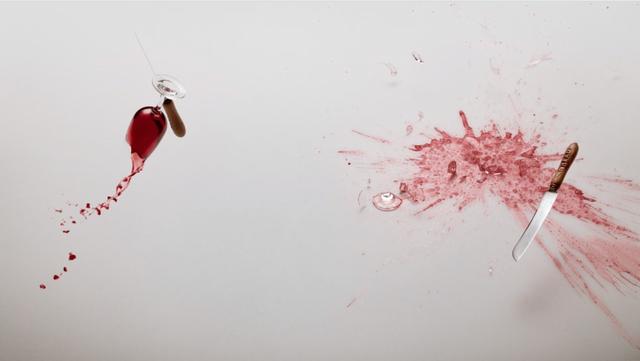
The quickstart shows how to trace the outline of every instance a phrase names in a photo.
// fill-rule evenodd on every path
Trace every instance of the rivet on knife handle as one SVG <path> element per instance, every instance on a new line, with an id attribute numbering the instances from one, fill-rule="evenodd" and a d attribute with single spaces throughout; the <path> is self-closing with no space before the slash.
<path id="1" fill-rule="evenodd" d="M 181 118 L 175 106 L 174 102 L 170 99 L 166 98 L 163 103 L 163 107 L 168 117 L 169 122 L 172 129 L 175 135 L 179 137 L 183 137 L 186 133 L 186 129 L 184 123 Z"/>
<path id="2" fill-rule="evenodd" d="M 555 173 L 552 179 L 549 189 L 550 192 L 557 192 L 563 182 L 564 179 L 567 172 L 571 166 L 578 152 L 579 148 L 577 143 L 573 143 L 569 145 L 564 154 L 561 162 L 559 167 Z"/>

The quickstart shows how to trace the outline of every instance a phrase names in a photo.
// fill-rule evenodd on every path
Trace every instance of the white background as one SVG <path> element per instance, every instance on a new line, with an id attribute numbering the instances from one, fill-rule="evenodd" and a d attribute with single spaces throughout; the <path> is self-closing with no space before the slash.
<path id="1" fill-rule="evenodd" d="M 394 180 L 408 172 L 377 174 L 363 166 L 347 166 L 337 149 L 360 148 L 375 156 L 403 156 L 404 126 L 423 111 L 425 133 L 435 125 L 461 135 L 457 111 L 465 110 L 476 129 L 493 120 L 506 127 L 520 126 L 531 130 L 543 119 L 550 152 L 561 151 L 570 140 L 581 143 L 581 159 L 568 178 L 579 187 L 585 174 L 616 174 L 639 181 L 638 155 L 640 58 L 640 4 L 615 4 L 480 4 L 184 4 L 105 5 L 61 4 L 0 5 L 1 198 L 0 215 L 0 361 L 137 360 L 606 360 L 640 359 L 640 352 L 618 335 L 609 321 L 588 299 L 575 292 L 537 246 L 518 265 L 510 259 L 511 246 L 523 229 L 503 206 L 490 199 L 445 220 L 434 215 L 413 216 L 414 205 L 384 214 L 369 207 L 359 214 L 356 198 L 371 177 L 373 191 L 395 190 Z M 124 133 L 135 110 L 158 100 L 150 84 L 151 73 L 134 38 L 137 31 L 156 70 L 181 78 L 189 93 L 177 105 L 187 125 L 187 137 L 178 140 L 169 132 L 115 208 L 61 235 L 54 210 L 68 202 L 102 202 L 130 167 Z M 639 291 L 599 290 L 633 336 L 640 340 Z M 396 147 L 385 148 L 352 134 L 352 128 L 398 140 Z M 69 249 L 79 254 L 69 273 L 54 283 L 49 277 L 63 265 Z M 528 63 L 547 54 L 552 59 L 527 68 Z M 399 76 L 391 77 L 384 63 L 395 64 Z M 413 61 L 411 51 L 421 53 L 424 64 Z M 45 279 L 50 287 L 44 292 L 36 286 Z"/>

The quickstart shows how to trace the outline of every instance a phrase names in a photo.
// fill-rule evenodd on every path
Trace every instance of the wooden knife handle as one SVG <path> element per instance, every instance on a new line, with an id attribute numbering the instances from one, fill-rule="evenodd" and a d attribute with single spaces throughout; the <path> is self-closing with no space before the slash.
<path id="1" fill-rule="evenodd" d="M 555 173 L 552 179 L 549 189 L 550 192 L 557 192 L 563 182 L 564 179 L 567 172 L 571 166 L 578 152 L 579 147 L 577 143 L 573 143 L 568 146 L 564 154 L 559 167 Z"/>
<path id="2" fill-rule="evenodd" d="M 165 99 L 163 102 L 163 107 L 168 117 L 171 128 L 176 136 L 183 137 L 186 133 L 186 129 L 184 123 L 181 118 L 175 106 L 175 103 L 170 99 Z"/>

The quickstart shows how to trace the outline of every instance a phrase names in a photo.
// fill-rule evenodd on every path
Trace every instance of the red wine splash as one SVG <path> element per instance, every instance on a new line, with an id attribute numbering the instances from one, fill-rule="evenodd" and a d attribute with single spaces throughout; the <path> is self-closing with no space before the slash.
<path id="1" fill-rule="evenodd" d="M 487 192 L 507 207 L 524 228 L 546 190 L 562 155 L 558 153 L 542 154 L 537 150 L 546 145 L 539 133 L 527 138 L 522 131 L 502 132 L 495 123 L 478 133 L 471 127 L 463 111 L 459 113 L 464 134 L 458 137 L 436 127 L 437 136 L 421 144 L 412 144 L 404 149 L 411 153 L 402 161 L 372 161 L 368 163 L 375 169 L 400 164 L 407 175 L 396 180 L 400 197 L 419 207 L 415 214 L 431 211 L 435 214 L 438 208 L 450 207 L 459 212 L 475 202 L 482 200 Z M 554 205 L 554 210 L 544 226 L 552 237 L 543 242 L 539 236 L 536 241 L 560 272 L 574 289 L 587 296 L 610 320 L 622 336 L 639 349 L 640 343 L 629 335 L 601 297 L 607 284 L 623 292 L 624 288 L 640 288 L 640 245 L 638 233 L 612 217 L 610 213 L 615 209 L 638 218 L 637 211 L 612 206 L 598 201 L 598 195 L 587 194 L 575 185 L 565 182 Z M 626 194 L 640 191 L 640 186 L 632 181 L 609 177 L 591 178 L 603 188 L 624 187 Z M 586 237 L 563 223 L 562 219 L 577 221 L 592 235 Z M 353 130 L 355 133 L 375 142 L 389 145 L 393 142 Z M 366 152 L 350 148 L 348 155 L 352 157 L 366 157 Z M 601 288 L 594 288 L 593 283 Z"/>
<path id="2" fill-rule="evenodd" d="M 166 119 L 162 111 L 159 107 L 142 107 L 134 114 L 126 135 L 126 140 L 131 148 L 131 172 L 119 181 L 112 195 L 107 196 L 106 200 L 94 206 L 88 203 L 81 207 L 80 204 L 67 203 L 68 206 L 72 208 L 71 213 L 75 215 L 70 215 L 62 219 L 59 223 L 62 233 L 65 234 L 70 234 L 70 227 L 77 224 L 79 219 L 86 220 L 95 215 L 100 216 L 104 211 L 109 210 L 114 203 L 116 203 L 124 192 L 129 186 L 134 176 L 142 171 L 146 160 L 155 149 L 166 132 L 167 124 Z M 58 280 L 67 270 L 66 265 L 61 273 L 53 276 L 53 280 Z M 77 256 L 73 253 L 69 251 L 68 258 L 69 262 L 75 260 Z M 64 209 L 54 209 L 55 213 L 64 214 Z M 39 285 L 41 289 L 47 289 L 44 283 Z"/>
<path id="3" fill-rule="evenodd" d="M 167 123 L 164 115 L 159 107 L 148 107 L 140 108 L 135 114 L 131 122 L 126 135 L 126 140 L 129 144 L 131 148 L 131 162 L 132 164 L 130 173 L 126 176 L 116 185 L 115 192 L 107 197 L 105 201 L 93 206 L 88 202 L 82 208 L 77 204 L 74 205 L 78 214 L 85 220 L 94 215 L 100 216 L 104 211 L 109 210 L 113 203 L 117 202 L 122 194 L 129 186 L 134 176 L 142 171 L 146 160 L 156 148 L 166 131 Z M 63 233 L 68 234 L 70 231 L 69 226 L 77 224 L 77 220 L 72 216 L 63 219 L 59 224 Z M 56 213 L 62 213 L 62 209 L 56 209 Z"/>

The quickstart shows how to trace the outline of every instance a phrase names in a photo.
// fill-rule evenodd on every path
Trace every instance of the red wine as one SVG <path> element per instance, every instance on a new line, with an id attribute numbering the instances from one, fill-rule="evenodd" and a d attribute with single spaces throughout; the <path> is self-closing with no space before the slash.
<path id="1" fill-rule="evenodd" d="M 166 119 L 162 111 L 159 107 L 148 106 L 140 109 L 135 113 L 128 129 L 126 136 L 126 141 L 131 147 L 131 154 L 136 153 L 141 159 L 147 159 L 155 149 L 166 132 L 167 124 Z"/>
<path id="2" fill-rule="evenodd" d="M 414 138 L 407 140 L 403 134 L 400 143 L 354 130 L 353 132 L 379 146 L 374 155 L 359 149 L 338 150 L 338 154 L 350 160 L 357 158 L 363 169 L 372 169 L 379 173 L 398 173 L 399 198 L 419 207 L 415 215 L 429 212 L 431 217 L 450 217 L 456 214 L 463 220 L 462 210 L 490 196 L 504 205 L 521 225 L 525 227 L 548 187 L 562 153 L 544 153 L 539 150 L 548 145 L 540 133 L 527 136 L 519 128 L 514 132 L 503 131 L 495 123 L 479 132 L 472 129 L 464 112 L 459 113 L 463 132 L 458 135 L 436 128 L 436 135 L 428 138 L 422 133 L 417 134 L 425 140 L 416 144 Z M 621 211 L 633 216 L 639 216 L 635 202 L 640 193 L 640 185 L 628 179 L 604 177 L 590 177 L 592 185 L 599 189 L 617 189 L 607 195 L 624 194 L 628 198 L 616 199 L 615 206 L 599 201 L 597 195 L 588 194 L 576 185 L 565 182 L 553 207 L 554 211 L 545 222 L 546 234 L 536 243 L 571 286 L 588 297 L 611 321 L 621 335 L 639 348 L 640 343 L 633 340 L 609 307 L 595 285 L 610 286 L 622 291 L 624 286 L 637 290 L 640 286 L 640 234 L 628 225 L 616 220 L 611 214 Z M 579 233 L 561 222 L 563 218 L 578 222 L 583 228 Z M 388 192 L 386 198 L 374 199 L 374 206 L 393 204 Z M 396 150 L 403 150 L 406 154 L 399 158 L 393 155 Z M 613 140 L 599 137 L 602 144 Z M 386 149 L 390 155 L 376 155 Z M 556 113 L 549 117 L 554 120 L 559 117 Z M 512 235 L 514 241 L 520 233 Z M 376 158 L 366 161 L 371 155 Z M 505 247 L 505 254 L 511 250 Z"/>
<path id="3" fill-rule="evenodd" d="M 126 140 L 131 148 L 131 172 L 118 183 L 113 194 L 108 196 L 104 202 L 94 205 L 90 203 L 86 203 L 82 206 L 78 204 L 68 203 L 69 206 L 76 208 L 76 212 L 81 216 L 81 219 L 87 219 L 94 215 L 100 216 L 104 211 L 109 210 L 112 204 L 116 202 L 122 194 L 129 186 L 133 177 L 137 174 L 142 171 L 145 161 L 155 149 L 163 137 L 167 127 L 167 121 L 160 107 L 147 106 L 140 109 L 134 114 L 126 134 Z M 64 234 L 70 234 L 70 226 L 77 224 L 76 218 L 72 215 L 64 218 L 59 222 L 59 226 Z M 78 257 L 72 252 L 68 252 L 68 261 L 73 261 Z M 66 265 L 63 269 L 63 273 L 54 275 L 52 280 L 58 280 L 67 269 Z M 63 209 L 54 209 L 56 213 L 63 214 Z M 41 289 L 47 289 L 44 283 L 39 285 Z"/>

